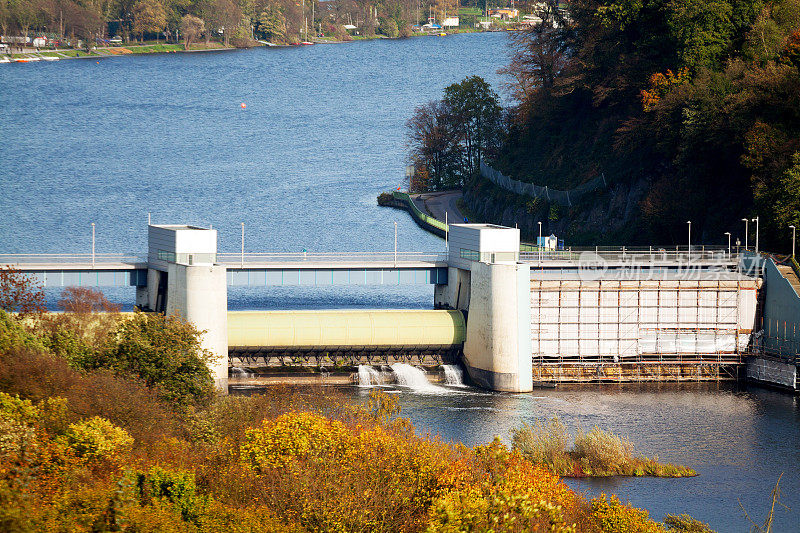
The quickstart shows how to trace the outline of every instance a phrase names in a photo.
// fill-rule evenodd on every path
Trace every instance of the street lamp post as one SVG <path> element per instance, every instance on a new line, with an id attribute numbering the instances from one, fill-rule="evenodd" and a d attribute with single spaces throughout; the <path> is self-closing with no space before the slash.
<path id="1" fill-rule="evenodd" d="M 542 259 L 542 222 L 540 221 L 538 222 L 539 232 L 539 238 L 537 243 L 537 247 L 539 251 L 539 261 L 543 260 Z"/>
<path id="2" fill-rule="evenodd" d="M 728 256 L 730 259 L 731 255 L 731 234 L 730 232 L 726 232 L 723 234 L 727 235 L 728 239 Z"/>
<path id="3" fill-rule="evenodd" d="M 688 260 L 690 263 L 691 259 L 691 221 L 687 221 L 688 227 Z"/>
<path id="4" fill-rule="evenodd" d="M 241 222 L 241 256 L 240 263 L 242 269 L 244 265 L 244 234 L 245 236 L 244 229 L 244 222 Z"/>
<path id="5" fill-rule="evenodd" d="M 95 266 L 95 223 L 93 222 L 91 223 L 92 229 L 92 268 L 96 267 Z"/>
<path id="6" fill-rule="evenodd" d="M 749 224 L 749 219 L 746 218 L 740 219 L 745 222 L 746 229 L 745 230 L 745 250 L 748 250 L 748 244 Z"/>
<path id="7" fill-rule="evenodd" d="M 396 268 L 397 262 L 397 223 L 395 220 L 394 225 L 394 262 Z"/>
<path id="8" fill-rule="evenodd" d="M 754 221 L 756 224 L 756 236 L 755 253 L 758 254 L 759 248 L 759 218 L 758 216 L 753 219 L 750 221 Z"/>
<path id="9" fill-rule="evenodd" d="M 795 225 L 789 225 L 789 229 L 790 228 L 793 230 L 792 243 L 792 258 L 795 258 L 795 253 L 796 233 L 796 229 Z"/>

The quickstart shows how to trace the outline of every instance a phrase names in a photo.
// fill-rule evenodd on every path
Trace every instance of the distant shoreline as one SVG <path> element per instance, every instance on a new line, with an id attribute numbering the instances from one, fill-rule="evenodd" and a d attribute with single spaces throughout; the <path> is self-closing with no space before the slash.
<path id="1" fill-rule="evenodd" d="M 26 50 L 22 52 L 0 54 L 0 63 L 22 63 L 44 61 L 55 61 L 67 59 L 99 59 L 103 58 L 152 54 L 187 53 L 230 51 L 246 49 L 230 46 L 225 46 L 221 43 L 214 42 L 215 47 L 206 47 L 185 49 L 183 44 L 169 43 L 152 43 L 105 47 L 99 47 L 89 51 L 72 49 L 38 50 Z M 348 41 L 325 38 L 314 39 L 314 44 L 341 44 L 361 42 L 369 40 L 384 39 L 394 40 L 403 38 L 392 38 L 380 35 L 372 37 L 359 37 Z M 253 47 L 283 48 L 301 46 L 303 44 L 275 44 L 264 41 L 259 41 Z M 481 33 L 488 33 L 484 31 L 457 31 L 446 34 L 451 35 Z M 431 33 L 422 35 L 418 34 L 407 37 L 435 37 L 440 35 Z M 193 43 L 194 47 L 204 43 Z"/>

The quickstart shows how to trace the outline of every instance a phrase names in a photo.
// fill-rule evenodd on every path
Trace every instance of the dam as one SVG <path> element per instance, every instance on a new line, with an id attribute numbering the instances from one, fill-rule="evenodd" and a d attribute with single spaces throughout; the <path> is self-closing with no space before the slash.
<path id="1" fill-rule="evenodd" d="M 446 250 L 442 253 L 374 252 L 323 254 L 218 253 L 215 229 L 185 225 L 149 225 L 147 256 L 0 256 L 0 261 L 26 272 L 46 287 L 123 285 L 136 286 L 136 306 L 144 311 L 178 314 L 203 331 L 202 346 L 221 357 L 213 370 L 220 388 L 226 387 L 230 366 L 335 368 L 400 363 L 419 365 L 462 364 L 473 384 L 496 391 L 529 392 L 537 385 L 582 382 L 683 381 L 752 379 L 797 390 L 799 298 L 791 283 L 786 283 L 772 258 L 746 251 L 732 253 L 729 248 L 701 246 L 681 247 L 547 249 L 521 245 L 518 229 L 486 224 L 450 224 L 446 232 Z M 433 285 L 433 310 L 227 311 L 227 287 L 394 285 Z"/>

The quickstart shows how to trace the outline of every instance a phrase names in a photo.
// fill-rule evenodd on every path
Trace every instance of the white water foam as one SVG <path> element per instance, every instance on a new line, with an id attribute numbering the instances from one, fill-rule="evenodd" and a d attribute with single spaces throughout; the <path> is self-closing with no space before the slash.
<path id="1" fill-rule="evenodd" d="M 252 373 L 243 368 L 237 367 L 231 367 L 229 370 L 231 377 L 236 378 L 248 378 L 253 376 Z"/>
<path id="2" fill-rule="evenodd" d="M 371 387 L 375 385 L 379 385 L 383 383 L 383 379 L 380 372 L 371 366 L 367 365 L 358 365 L 358 385 L 362 387 Z"/>
<path id="3" fill-rule="evenodd" d="M 415 391 L 420 392 L 439 394 L 448 392 L 444 388 L 431 384 L 428 380 L 424 372 L 418 368 L 404 363 L 395 363 L 391 365 L 398 385 L 407 387 Z"/>
<path id="4" fill-rule="evenodd" d="M 459 366 L 455 365 L 442 365 L 445 380 L 445 384 L 452 386 L 457 386 L 464 387 L 463 378 L 463 371 Z"/>

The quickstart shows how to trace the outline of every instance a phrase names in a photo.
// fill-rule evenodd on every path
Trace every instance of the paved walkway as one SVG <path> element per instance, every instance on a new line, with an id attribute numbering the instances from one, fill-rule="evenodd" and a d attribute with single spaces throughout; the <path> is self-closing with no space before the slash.
<path id="1" fill-rule="evenodd" d="M 777 268 L 782 275 L 787 279 L 794 289 L 797 294 L 800 295 L 800 281 L 794 271 L 790 266 L 786 266 L 777 264 Z"/>
<path id="2" fill-rule="evenodd" d="M 465 217 L 458 208 L 457 203 L 462 197 L 462 191 L 445 191 L 443 192 L 426 193 L 411 195 L 411 198 L 417 208 L 426 213 L 443 222 L 447 219 L 447 223 L 463 223 Z M 447 212 L 447 217 L 444 216 Z"/>

